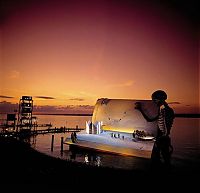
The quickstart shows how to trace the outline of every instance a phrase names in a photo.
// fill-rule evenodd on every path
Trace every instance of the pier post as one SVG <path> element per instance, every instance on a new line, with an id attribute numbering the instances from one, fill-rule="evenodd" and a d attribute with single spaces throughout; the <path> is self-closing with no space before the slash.
<path id="1" fill-rule="evenodd" d="M 51 151 L 53 151 L 54 141 L 54 135 L 52 135 L 51 146 Z"/>
<path id="2" fill-rule="evenodd" d="M 61 137 L 61 155 L 63 152 L 63 137 Z"/>

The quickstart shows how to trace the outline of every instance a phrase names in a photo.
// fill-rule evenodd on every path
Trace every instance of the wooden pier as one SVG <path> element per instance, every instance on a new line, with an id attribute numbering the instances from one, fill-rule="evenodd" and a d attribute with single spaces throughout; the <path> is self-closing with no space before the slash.
<path id="1" fill-rule="evenodd" d="M 33 135 L 44 134 L 53 133 L 57 133 L 74 132 L 80 132 L 80 131 L 85 129 L 83 128 L 68 128 L 62 127 L 60 128 L 50 128 L 38 130 L 34 129 L 36 130 L 27 129 L 23 129 L 19 131 L 2 130 L 0 133 L 0 137 L 8 137 L 12 136 L 13 137 L 24 136 L 28 135 L 27 136 Z"/>

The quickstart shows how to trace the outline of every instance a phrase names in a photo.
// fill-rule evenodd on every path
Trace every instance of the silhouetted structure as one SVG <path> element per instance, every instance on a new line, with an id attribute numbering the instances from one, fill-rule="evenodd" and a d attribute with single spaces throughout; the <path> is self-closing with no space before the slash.
<path id="1" fill-rule="evenodd" d="M 33 101 L 31 96 L 22 96 L 22 97 L 19 102 L 18 118 L 17 129 L 18 131 L 18 126 L 20 130 L 26 129 L 31 130 L 32 126 L 32 117 L 33 105 Z"/>

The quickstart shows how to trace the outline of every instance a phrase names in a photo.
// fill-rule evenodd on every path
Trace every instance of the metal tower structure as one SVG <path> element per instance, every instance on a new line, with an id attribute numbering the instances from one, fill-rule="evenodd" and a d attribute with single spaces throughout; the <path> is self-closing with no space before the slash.
<path id="1" fill-rule="evenodd" d="M 18 118 L 17 129 L 17 131 L 19 127 L 20 130 L 27 129 L 31 130 L 32 126 L 32 117 L 33 105 L 33 101 L 31 96 L 22 96 L 22 97 L 19 102 Z"/>

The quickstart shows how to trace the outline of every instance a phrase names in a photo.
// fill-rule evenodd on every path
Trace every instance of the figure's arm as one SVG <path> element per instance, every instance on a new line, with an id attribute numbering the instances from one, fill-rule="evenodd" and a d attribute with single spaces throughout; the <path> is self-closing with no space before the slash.
<path id="1" fill-rule="evenodd" d="M 153 122 L 153 121 L 157 120 L 159 115 L 155 116 L 157 117 L 152 118 L 148 117 L 145 113 L 142 108 L 142 106 L 140 102 L 136 102 L 135 105 L 135 109 L 139 110 L 142 114 L 145 119 L 149 122 Z"/>

